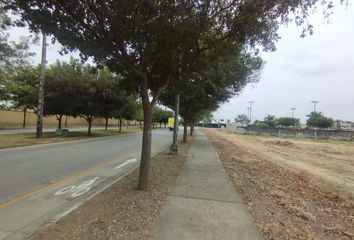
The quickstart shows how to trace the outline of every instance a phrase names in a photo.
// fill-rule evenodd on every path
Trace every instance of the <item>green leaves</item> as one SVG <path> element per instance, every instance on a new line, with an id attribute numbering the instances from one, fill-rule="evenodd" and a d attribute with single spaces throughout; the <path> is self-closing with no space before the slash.
<path id="1" fill-rule="evenodd" d="M 13 103 L 13 108 L 30 109 L 34 110 L 37 106 L 38 102 L 38 68 L 29 66 L 26 66 L 22 68 L 18 68 L 15 74 L 9 76 L 10 80 L 6 85 L 6 91 L 8 95 L 8 99 Z"/>
<path id="2" fill-rule="evenodd" d="M 334 122 L 335 121 L 331 118 L 326 117 L 320 112 L 311 112 L 308 116 L 308 118 L 306 122 L 308 127 L 323 128 L 329 128 L 333 126 Z"/>

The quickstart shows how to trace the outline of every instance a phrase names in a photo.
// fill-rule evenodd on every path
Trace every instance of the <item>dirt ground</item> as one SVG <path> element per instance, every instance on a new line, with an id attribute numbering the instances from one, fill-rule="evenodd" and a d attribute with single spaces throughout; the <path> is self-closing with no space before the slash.
<path id="1" fill-rule="evenodd" d="M 238 146 L 252 151 L 260 156 L 289 169 L 296 169 L 300 171 L 304 171 L 320 184 L 324 184 L 327 188 L 354 199 L 354 142 L 344 141 L 313 140 L 303 139 L 269 137 L 257 136 L 228 134 L 224 132 L 218 132 L 221 138 L 228 139 Z"/>
<path id="2" fill-rule="evenodd" d="M 179 144 L 179 155 L 171 155 L 168 150 L 160 154 L 153 159 L 151 163 L 151 175 L 149 192 L 136 191 L 138 175 L 138 169 L 137 169 L 103 192 L 84 204 L 76 210 L 58 222 L 53 224 L 48 227 L 37 232 L 33 239 L 36 240 L 72 240 L 76 239 L 89 240 L 102 240 L 125 239 L 129 240 L 148 239 L 152 227 L 156 217 L 159 215 L 160 209 L 167 197 L 169 189 L 174 183 L 177 177 L 179 171 L 185 160 L 192 138 L 188 144 Z"/>
<path id="3" fill-rule="evenodd" d="M 354 239 L 354 204 L 350 197 L 353 192 L 354 143 L 324 141 L 318 142 L 304 140 L 271 138 L 230 134 L 211 129 L 204 129 L 219 155 L 235 186 L 243 197 L 259 228 L 266 239 L 282 240 L 286 239 L 327 240 Z"/>

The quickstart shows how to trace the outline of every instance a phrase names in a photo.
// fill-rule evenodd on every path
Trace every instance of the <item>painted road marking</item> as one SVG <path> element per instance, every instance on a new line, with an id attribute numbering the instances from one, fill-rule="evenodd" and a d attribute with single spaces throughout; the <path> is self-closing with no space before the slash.
<path id="1" fill-rule="evenodd" d="M 135 158 L 127 160 L 122 164 L 117 166 L 116 165 L 115 169 L 118 169 L 123 167 L 124 166 L 129 164 L 133 162 L 137 162 L 137 159 Z"/>
<path id="2" fill-rule="evenodd" d="M 20 201 L 25 200 L 38 194 L 51 189 L 64 183 L 65 182 L 83 175 L 86 174 L 96 171 L 104 167 L 108 166 L 117 161 L 117 158 L 114 158 L 108 161 L 97 165 L 77 172 L 70 176 L 65 177 L 62 179 L 35 190 L 35 191 L 27 193 L 24 194 L 9 200 L 2 202 L 0 202 L 0 209 L 15 204 Z"/>
<path id="3" fill-rule="evenodd" d="M 68 186 L 57 191 L 57 192 L 53 194 L 57 196 L 62 195 L 68 193 L 72 193 L 71 196 L 72 198 L 78 197 L 89 191 L 91 188 L 90 186 L 100 177 L 95 177 L 95 178 L 85 181 L 79 185 L 78 186 L 72 185 L 73 186 Z"/>

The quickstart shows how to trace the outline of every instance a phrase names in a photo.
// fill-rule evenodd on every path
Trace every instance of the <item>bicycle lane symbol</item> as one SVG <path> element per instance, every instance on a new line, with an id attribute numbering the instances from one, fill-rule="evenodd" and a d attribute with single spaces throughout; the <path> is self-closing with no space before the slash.
<path id="1" fill-rule="evenodd" d="M 62 195 L 67 193 L 71 193 L 70 197 L 74 198 L 77 197 L 78 197 L 89 191 L 91 188 L 90 186 L 100 177 L 95 177 L 95 178 L 85 181 L 79 185 L 77 186 L 73 185 L 65 187 L 61 189 L 53 194 L 57 196 Z"/>

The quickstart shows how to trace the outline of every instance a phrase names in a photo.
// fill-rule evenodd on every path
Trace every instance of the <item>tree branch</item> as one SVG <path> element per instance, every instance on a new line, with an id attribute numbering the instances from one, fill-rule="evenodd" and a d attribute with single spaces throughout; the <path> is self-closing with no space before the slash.
<path id="1" fill-rule="evenodd" d="M 154 107 L 162 91 L 166 90 L 170 82 L 171 78 L 170 76 L 169 76 L 164 84 L 158 88 L 157 92 L 155 93 L 152 100 L 150 104 L 153 108 Z"/>

